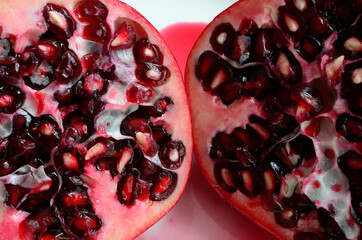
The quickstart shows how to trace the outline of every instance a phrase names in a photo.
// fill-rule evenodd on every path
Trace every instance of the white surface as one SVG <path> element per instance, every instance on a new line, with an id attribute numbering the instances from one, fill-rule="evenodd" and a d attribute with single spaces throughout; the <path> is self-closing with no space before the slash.
<path id="1" fill-rule="evenodd" d="M 122 1 L 130 5 L 134 8 L 144 16 L 159 30 L 173 23 L 180 22 L 209 22 L 219 13 L 237 1 L 233 0 L 126 0 Z"/>

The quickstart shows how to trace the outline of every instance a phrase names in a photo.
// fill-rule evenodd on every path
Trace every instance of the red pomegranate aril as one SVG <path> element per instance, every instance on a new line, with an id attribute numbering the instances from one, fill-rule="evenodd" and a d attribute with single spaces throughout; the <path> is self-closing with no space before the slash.
<path id="1" fill-rule="evenodd" d="M 78 159 L 72 154 L 68 152 L 62 155 L 64 165 L 67 169 L 77 171 L 79 170 L 79 166 Z"/>
<path id="2" fill-rule="evenodd" d="M 83 194 L 84 193 L 72 192 L 68 192 L 63 198 L 63 200 L 64 204 L 70 207 L 77 206 L 84 206 L 88 204 L 88 196 Z"/>
<path id="3" fill-rule="evenodd" d="M 110 139 L 99 138 L 92 141 L 92 142 L 88 144 L 88 150 L 85 156 L 85 161 L 89 161 L 93 162 L 100 158 L 109 157 L 114 155 L 115 147 L 115 142 Z"/>
<path id="4" fill-rule="evenodd" d="M 155 91 L 150 87 L 136 82 L 128 86 L 126 93 L 127 96 L 127 100 L 130 102 L 139 104 L 141 103 L 145 103 L 151 101 L 151 100 L 155 94 Z"/>
<path id="5" fill-rule="evenodd" d="M 106 6 L 102 3 L 98 1 L 81 1 L 75 6 L 75 10 L 74 11 L 78 19 L 82 22 L 86 22 L 90 23 L 97 22 L 102 22 L 106 20 L 108 14 L 108 10 Z"/>
<path id="6" fill-rule="evenodd" d="M 218 53 L 222 54 L 229 55 L 231 49 L 230 48 L 232 47 L 236 37 L 235 31 L 232 25 L 228 23 L 223 23 L 219 25 L 218 25 L 213 32 L 212 36 L 210 38 L 210 43 L 214 50 Z"/>
<path id="7" fill-rule="evenodd" d="M 0 106 L 0 113 L 10 114 L 15 112 L 17 110 L 22 106 L 25 99 L 25 97 L 23 91 L 16 87 L 5 84 L 2 81 L 2 79 L 0 79 L 0 97 L 2 98 L 3 106 Z"/>
<path id="8" fill-rule="evenodd" d="M 66 50 L 66 45 L 61 41 L 51 38 L 48 38 L 44 39 L 40 39 L 37 47 L 37 51 L 36 52 L 39 57 L 47 61 L 52 64 L 56 63 L 59 58 Z"/>
<path id="9" fill-rule="evenodd" d="M 54 75 L 53 66 L 46 61 L 45 60 L 41 62 L 30 76 L 23 76 L 23 78 L 26 84 L 32 88 L 36 90 L 40 90 L 45 88 L 46 87 L 51 83 L 54 81 Z"/>
<path id="10" fill-rule="evenodd" d="M 81 59 L 82 64 L 86 70 L 93 72 L 97 70 L 102 68 L 103 57 L 101 53 L 99 52 L 95 52 L 91 53 L 84 55 Z"/>
<path id="11" fill-rule="evenodd" d="M 27 194 L 28 190 L 18 185 L 6 184 L 5 186 L 7 193 L 6 204 L 7 204 L 16 208 L 25 195 Z"/>
<path id="12" fill-rule="evenodd" d="M 3 108 L 8 106 L 13 102 L 14 98 L 13 96 L 9 95 L 1 95 L 0 98 L 0 108 Z"/>
<path id="13" fill-rule="evenodd" d="M 336 129 L 339 134 L 340 134 L 349 141 L 352 142 L 361 142 L 362 138 L 362 120 L 357 117 L 351 115 L 347 113 L 346 113 L 339 115 L 336 122 Z"/>
<path id="14" fill-rule="evenodd" d="M 83 87 L 88 93 L 92 95 L 96 92 L 100 92 L 104 87 L 104 80 L 100 74 L 96 73 L 94 73 L 87 75 L 84 79 L 83 83 Z"/>
<path id="15" fill-rule="evenodd" d="M 243 18 L 242 22 L 241 22 L 238 30 L 241 35 L 252 34 L 256 31 L 258 27 L 256 23 L 252 19 L 248 18 Z"/>
<path id="16" fill-rule="evenodd" d="M 260 29 L 254 34 L 256 34 L 255 38 L 253 42 L 253 49 L 254 55 L 253 53 L 252 58 L 258 61 L 258 60 L 263 59 L 271 53 L 272 51 L 273 46 L 272 45 L 270 31 L 262 29 Z"/>
<path id="17" fill-rule="evenodd" d="M 77 56 L 75 52 L 71 50 L 67 50 L 62 56 L 57 67 L 56 68 L 54 72 L 55 78 L 60 83 L 64 84 L 68 83 L 78 77 L 81 72 L 81 66 Z"/>
<path id="18" fill-rule="evenodd" d="M 148 39 L 142 39 L 138 41 L 137 41 L 133 49 L 134 56 L 136 63 L 141 64 L 145 62 L 147 62 L 157 64 L 162 64 L 163 62 L 163 55 L 161 51 L 159 49 L 157 45 L 150 43 Z"/>
<path id="19" fill-rule="evenodd" d="M 308 62 L 312 62 L 321 51 L 322 49 L 321 43 L 316 39 L 311 37 L 307 37 L 309 38 L 302 39 L 295 48 L 296 48 L 296 51 Z"/>
<path id="20" fill-rule="evenodd" d="M 149 85 L 154 86 L 159 86 L 164 84 L 168 80 L 170 76 L 170 72 L 168 68 L 164 66 L 147 62 L 137 66 L 136 71 L 136 75 L 137 79 Z"/>
<path id="21" fill-rule="evenodd" d="M 136 39 L 136 35 L 135 31 L 130 24 L 125 21 L 118 27 L 118 28 L 116 31 L 114 36 L 115 36 L 110 45 L 113 49 L 127 49 L 129 48 L 135 43 Z"/>
<path id="22" fill-rule="evenodd" d="M 21 55 L 19 60 L 19 65 L 18 72 L 20 76 L 32 76 L 37 67 L 39 62 L 38 58 L 36 55 L 36 48 L 34 47 L 29 47 L 25 49 Z"/>
<path id="23" fill-rule="evenodd" d="M 150 198 L 155 201 L 160 201 L 166 198 L 174 191 L 177 181 L 177 176 L 175 173 L 166 171 L 167 170 L 162 170 L 160 171 L 159 171 L 155 174 L 154 179 L 155 185 L 151 186 L 150 193 Z"/>
<path id="24" fill-rule="evenodd" d="M 93 42 L 105 43 L 109 40 L 110 36 L 110 29 L 107 23 L 100 22 L 98 23 L 92 23 L 83 27 L 83 37 L 88 40 L 95 41 Z"/>
<path id="25" fill-rule="evenodd" d="M 53 4 L 48 3 L 44 8 L 43 11 L 43 16 L 48 27 L 50 31 L 62 37 L 70 38 L 73 34 L 74 31 L 76 27 L 76 23 L 75 22 L 69 14 L 67 10 L 59 5 Z"/>
<path id="26" fill-rule="evenodd" d="M 131 207 L 134 203 L 137 197 L 137 179 L 139 178 L 140 174 L 138 170 L 136 169 L 132 169 L 128 172 L 124 171 L 121 175 L 121 179 L 118 183 L 117 190 L 117 196 L 119 201 L 123 204 L 128 207 Z"/>
<path id="27" fill-rule="evenodd" d="M 159 154 L 159 155 L 162 165 L 166 167 L 168 169 L 173 169 L 171 170 L 177 169 L 181 166 L 183 159 L 185 155 L 185 149 L 183 143 L 179 141 L 171 141 L 160 147 Z"/>

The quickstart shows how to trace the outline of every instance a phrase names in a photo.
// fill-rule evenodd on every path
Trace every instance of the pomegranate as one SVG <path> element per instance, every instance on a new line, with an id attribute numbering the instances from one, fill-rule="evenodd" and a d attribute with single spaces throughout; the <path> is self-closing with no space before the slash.
<path id="1" fill-rule="evenodd" d="M 184 190 L 189 173 L 192 151 L 192 144 L 190 118 L 182 77 L 174 57 L 156 29 L 134 9 L 120 1 L 37 1 L 16 0 L 0 2 L 1 28 L 0 53 L 0 239 L 38 240 L 53 239 L 133 239 L 155 223 L 173 207 Z"/>
<path id="2" fill-rule="evenodd" d="M 362 209 L 361 177 L 362 173 L 362 34 L 362 1 L 344 0 L 329 1 L 299 0 L 244 0 L 236 3 L 216 17 L 205 29 L 194 45 L 188 59 L 185 76 L 193 124 L 194 149 L 196 157 L 206 178 L 217 192 L 236 209 L 281 239 L 361 239 Z"/>

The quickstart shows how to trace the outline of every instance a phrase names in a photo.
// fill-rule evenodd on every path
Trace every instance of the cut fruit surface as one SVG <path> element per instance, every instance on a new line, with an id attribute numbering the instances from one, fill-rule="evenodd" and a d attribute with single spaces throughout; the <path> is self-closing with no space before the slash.
<path id="1" fill-rule="evenodd" d="M 281 239 L 359 239 L 361 235 L 361 206 L 362 202 L 361 181 L 362 170 L 359 165 L 362 154 L 362 87 L 359 74 L 362 67 L 359 45 L 361 41 L 362 6 L 359 1 L 322 1 L 294 0 L 280 1 L 247 0 L 236 3 L 216 17 L 203 31 L 190 53 L 186 67 L 186 87 L 189 98 L 193 126 L 194 148 L 196 157 L 206 178 L 218 193 L 235 208 Z"/>
<path id="2" fill-rule="evenodd" d="M 190 118 L 182 77 L 174 57 L 156 29 L 134 9 L 120 1 L 59 1 L 55 2 L 41 1 L 16 0 L 0 3 L 1 26 L 0 51 L 0 240 L 59 239 L 133 239 L 163 217 L 176 203 L 184 190 L 190 169 L 192 150 L 192 142 Z"/>

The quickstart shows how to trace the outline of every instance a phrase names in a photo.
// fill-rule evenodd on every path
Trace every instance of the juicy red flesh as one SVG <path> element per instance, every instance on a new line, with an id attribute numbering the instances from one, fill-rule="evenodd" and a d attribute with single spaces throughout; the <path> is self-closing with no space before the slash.
<path id="1" fill-rule="evenodd" d="M 113 35 L 107 20 L 108 10 L 105 5 L 97 1 L 81 1 L 76 4 L 75 9 L 66 9 L 60 5 L 48 3 L 43 7 L 42 16 L 46 30 L 33 42 L 34 46 L 27 46 L 21 53 L 16 53 L 13 44 L 14 39 L 0 38 L 0 112 L 4 120 L 0 133 L 5 136 L 0 138 L 0 175 L 5 187 L 5 205 L 30 214 L 20 224 L 20 239 L 96 239 L 103 224 L 89 195 L 93 180 L 87 174 L 87 168 L 93 168 L 105 175 L 109 174 L 117 183 L 116 197 L 122 205 L 131 208 L 139 201 L 163 201 L 170 197 L 178 183 L 178 174 L 175 170 L 180 168 L 187 153 L 183 142 L 174 138 L 164 127 L 162 121 L 152 120 L 164 115 L 169 110 L 174 107 L 172 98 L 160 92 L 158 88 L 170 78 L 171 72 L 163 63 L 163 54 L 157 45 L 152 43 L 133 29 L 134 22 L 123 21 Z M 113 123 L 112 117 L 104 125 L 97 123 L 98 119 L 107 114 L 106 106 L 112 105 L 111 86 L 123 88 L 127 102 L 132 104 L 118 116 L 122 120 L 117 133 L 105 131 L 106 127 Z M 135 56 L 134 75 L 140 80 L 129 84 L 119 74 L 116 64 L 112 62 L 113 55 L 123 54 L 124 49 Z M 79 53 L 71 49 L 71 38 L 79 35 L 84 39 L 89 50 L 80 58 Z M 39 108 L 28 110 L 29 105 L 35 105 Z M 74 10 L 75 20 L 69 13 Z M 40 103 L 27 103 L 27 99 Z M 116 134 L 117 140 L 109 134 Z M 116 40 L 117 46 L 111 46 Z M 9 182 L 13 177 L 17 180 Z"/>
<path id="2" fill-rule="evenodd" d="M 260 111 L 257 115 L 248 115 L 247 122 L 213 134 L 208 154 L 213 162 L 213 174 L 219 187 L 227 193 L 240 193 L 252 199 L 260 196 L 261 205 L 266 211 L 273 212 L 276 223 L 283 228 L 297 229 L 299 222 L 309 218 L 314 218 L 324 230 L 315 229 L 311 232 L 304 230 L 295 234 L 295 239 L 346 239 L 345 234 L 334 219 L 335 213 L 332 205 L 327 209 L 318 206 L 318 201 L 312 201 L 296 187 L 288 196 L 284 195 L 287 180 L 292 174 L 306 179 L 320 160 L 315 147 L 315 139 L 328 140 L 336 134 L 339 141 L 345 143 L 347 147 L 337 154 L 333 149 L 323 149 L 325 156 L 333 160 L 338 159 L 338 165 L 347 178 L 352 199 L 351 218 L 361 227 L 361 184 L 362 100 L 362 82 L 361 39 L 362 9 L 359 1 L 328 1 L 290 0 L 278 8 L 277 22 L 259 26 L 253 20 L 246 17 L 240 20 L 240 24 L 231 24 L 227 18 L 211 30 L 208 41 L 210 48 L 202 52 L 196 61 L 194 74 L 201 84 L 204 91 L 214 96 L 215 102 L 224 107 L 233 108 L 247 100 L 252 100 Z M 303 71 L 308 70 L 308 64 L 313 64 L 322 69 L 322 75 Z M 336 184 L 331 189 L 336 192 L 341 191 L 341 185 Z M 318 189 L 323 183 L 316 181 L 313 186 Z M 342 55 L 342 64 L 338 64 L 338 58 Z M 301 127 L 307 122 L 306 127 Z"/>

